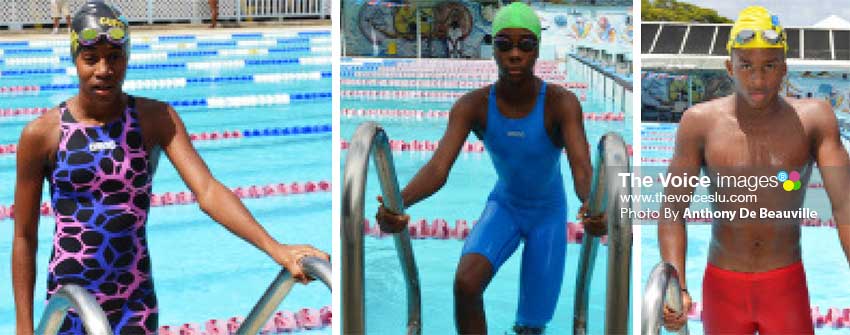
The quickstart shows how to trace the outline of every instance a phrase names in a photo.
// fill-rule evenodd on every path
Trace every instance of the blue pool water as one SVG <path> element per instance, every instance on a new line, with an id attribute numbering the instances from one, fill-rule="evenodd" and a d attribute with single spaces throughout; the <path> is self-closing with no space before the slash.
<path id="1" fill-rule="evenodd" d="M 137 85 L 129 93 L 166 101 L 185 101 L 176 107 L 190 133 L 331 124 L 330 31 L 320 28 L 280 29 L 248 33 L 176 36 L 156 36 L 141 32 L 135 34 L 129 70 L 125 84 L 136 81 Z M 281 268 L 269 258 L 210 219 L 193 204 L 152 208 L 147 227 L 149 245 L 160 310 L 159 325 L 203 324 L 206 320 L 246 315 Z M 197 149 L 215 176 L 228 187 L 331 180 L 331 133 L 323 132 L 314 134 L 250 137 L 232 140 L 194 142 Z M 43 88 L 36 94 L 20 95 L 0 94 L 0 108 L 52 107 L 76 93 L 76 78 L 65 73 L 72 64 L 62 58 L 55 64 L 10 65 L 10 59 L 25 57 L 65 57 L 68 47 L 64 39 L 0 42 L 3 75 L 0 86 L 37 85 Z M 329 192 L 245 199 L 245 204 L 270 233 L 282 243 L 310 244 L 331 252 L 331 197 Z M 0 334 L 14 333 L 14 311 L 11 282 L 9 275 L 13 229 L 13 220 L 0 220 L 0 273 Z M 36 316 L 40 318 L 45 294 L 46 273 L 54 228 L 53 218 L 43 217 L 40 221 L 35 294 Z M 331 294 L 320 283 L 295 288 L 278 309 L 294 311 L 331 305 Z M 189 191 L 167 159 L 162 159 L 153 183 L 155 193 Z M 0 205 L 8 206 L 14 201 L 15 155 L 0 155 Z M 290 94 L 290 104 L 270 103 L 240 107 L 219 107 L 215 103 L 225 98 L 279 94 Z M 0 117 L 0 144 L 15 143 L 22 129 L 34 116 Z M 174 78 L 231 78 L 226 80 L 187 80 L 185 87 L 161 86 L 150 90 L 150 81 Z M 265 82 L 256 79 L 264 74 L 315 73 L 310 78 Z M 184 64 L 221 61 L 232 65 L 226 69 L 198 69 Z M 166 60 L 146 60 L 144 56 L 160 49 L 173 49 Z M 330 327 L 309 332 L 328 335 Z M 50 201 L 46 186 L 41 201 Z M 295 63 L 279 61 L 283 59 L 296 59 Z"/>
<path id="2" fill-rule="evenodd" d="M 821 315 L 825 315 L 829 307 L 835 307 L 840 309 L 850 306 L 850 291 L 847 286 L 839 283 L 845 283 L 850 273 L 835 230 L 828 227 L 802 227 L 802 238 L 803 262 L 805 266 L 811 304 L 819 307 Z M 690 293 L 695 302 L 702 302 L 702 279 L 708 256 L 708 245 L 710 241 L 710 225 L 696 224 L 688 226 L 688 246 L 686 262 L 686 274 Z M 673 138 L 677 129 L 677 124 L 662 124 L 642 123 L 642 138 L 650 138 L 651 140 L 642 140 L 642 157 L 647 158 L 671 158 L 672 150 L 647 149 L 647 146 L 672 146 L 673 140 L 666 141 L 660 138 Z M 657 228 L 653 223 L 641 226 L 641 254 L 642 285 L 644 285 L 652 268 L 661 260 L 657 240 Z M 804 206 L 817 211 L 819 218 L 828 218 L 832 216 L 827 196 L 823 188 L 808 188 Z M 702 322 L 691 320 L 688 325 L 692 334 L 703 334 Z M 819 334 L 844 334 L 846 330 L 823 327 L 815 330 Z M 816 183 L 822 181 L 816 169 L 810 181 Z M 667 164 L 644 163 L 644 166 L 650 165 L 663 166 Z M 702 208 L 692 204 L 691 208 Z M 657 168 L 653 173 L 663 170 Z"/>
<path id="3" fill-rule="evenodd" d="M 444 218 L 452 227 L 456 219 L 477 220 L 487 197 L 496 180 L 496 174 L 486 153 L 462 153 L 454 165 L 447 183 L 439 192 L 408 210 L 411 220 Z M 394 334 L 403 330 L 406 320 L 406 304 L 403 279 L 392 239 L 366 238 L 366 303 L 367 333 Z M 423 333 L 445 334 L 454 333 L 453 279 L 463 242 L 456 240 L 413 240 L 413 246 L 422 285 Z M 517 252 L 503 266 L 485 293 L 485 305 L 490 333 L 501 334 L 509 330 L 514 322 L 517 303 L 521 252 Z M 341 116 L 341 138 L 349 141 L 359 123 L 374 119 L 383 126 L 391 140 L 421 140 L 438 141 L 445 130 L 447 119 L 414 119 L 351 117 Z M 562 334 L 571 332 L 572 327 L 574 287 L 580 246 L 572 243 L 567 249 L 567 266 L 556 314 L 548 329 L 548 334 Z M 603 247 L 598 256 L 591 291 L 589 333 L 603 332 L 605 286 L 605 252 Z M 375 101 L 343 98 L 342 108 L 374 109 L 448 110 L 452 101 L 435 102 L 413 99 Z M 395 152 L 393 158 L 402 188 L 430 158 L 431 152 Z M 626 112 L 626 121 L 612 122 L 584 121 L 589 141 L 593 146 L 606 131 L 617 131 L 628 141 L 632 140 L 630 103 Z M 583 104 L 584 112 L 602 112 L 618 110 L 592 90 L 586 90 L 587 100 Z M 366 217 L 372 221 L 378 204 L 371 200 L 380 192 L 374 168 L 370 167 L 367 195 Z M 565 162 L 562 169 L 568 191 L 568 218 L 573 222 L 579 205 L 572 189 L 572 177 Z M 404 90 L 404 88 L 373 88 L 360 86 L 352 87 L 343 86 L 342 90 L 350 89 L 363 90 Z M 568 67 L 568 81 L 583 81 L 578 72 Z M 358 66 L 359 72 L 384 65 L 383 60 L 367 60 L 378 65 Z M 343 65 L 342 72 L 355 68 Z M 478 141 L 471 134 L 468 141 Z M 343 162 L 347 151 L 342 150 Z"/>

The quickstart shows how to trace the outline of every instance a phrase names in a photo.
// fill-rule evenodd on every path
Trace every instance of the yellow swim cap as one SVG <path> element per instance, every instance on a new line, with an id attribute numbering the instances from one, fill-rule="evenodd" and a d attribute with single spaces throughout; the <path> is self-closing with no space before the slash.
<path id="1" fill-rule="evenodd" d="M 727 44 L 727 51 L 731 53 L 731 49 L 735 48 L 742 49 L 773 48 L 783 48 L 787 53 L 787 38 L 784 30 L 780 25 L 778 17 L 770 14 L 766 8 L 759 6 L 750 6 L 741 11 L 737 20 L 732 27 Z"/>

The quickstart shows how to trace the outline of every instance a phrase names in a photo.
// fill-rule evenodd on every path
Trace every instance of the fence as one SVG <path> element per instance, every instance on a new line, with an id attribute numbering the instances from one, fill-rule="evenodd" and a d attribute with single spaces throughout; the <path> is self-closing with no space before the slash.
<path id="1" fill-rule="evenodd" d="M 232 20 L 241 21 L 262 18 L 266 19 L 305 18 L 313 17 L 318 18 L 330 17 L 330 0 L 219 0 L 219 20 Z M 197 23 L 210 18 L 210 12 L 208 0 L 114 0 L 110 2 L 118 7 L 131 23 L 139 23 L 176 22 L 185 21 Z M 5 27 L 12 30 L 20 30 L 24 26 L 44 24 L 53 24 L 50 15 L 50 0 L 10 0 L 0 7 L 0 27 Z M 83 4 L 86 0 L 67 0 L 72 13 Z"/>

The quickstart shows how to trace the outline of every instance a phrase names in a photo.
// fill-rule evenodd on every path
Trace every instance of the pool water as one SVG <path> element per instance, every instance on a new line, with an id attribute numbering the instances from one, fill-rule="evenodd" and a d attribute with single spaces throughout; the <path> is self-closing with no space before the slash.
<path id="1" fill-rule="evenodd" d="M 803 227 L 801 242 L 811 305 L 819 307 L 820 315 L 825 315 L 828 309 L 833 307 L 841 309 L 850 306 L 850 292 L 834 284 L 845 282 L 850 273 L 835 229 L 828 227 Z M 688 225 L 688 246 L 686 262 L 686 274 L 690 293 L 694 301 L 702 302 L 702 280 L 708 257 L 708 247 L 710 240 L 710 225 L 704 224 Z M 672 149 L 662 150 L 657 146 L 671 146 L 678 128 L 678 124 L 664 124 L 642 123 L 642 158 L 672 158 Z M 642 285 L 644 286 L 653 267 L 661 260 L 657 238 L 657 226 L 648 220 L 641 228 L 641 263 Z M 823 188 L 810 187 L 807 191 L 804 206 L 818 212 L 818 217 L 827 219 L 832 217 L 828 198 Z M 692 320 L 687 324 L 692 334 L 703 334 L 702 322 Z M 825 327 L 816 329 L 816 334 L 835 334 L 846 333 L 846 330 Z M 821 177 L 815 168 L 809 183 L 821 183 Z M 652 172 L 663 171 L 665 163 L 642 163 L 662 167 Z M 692 204 L 691 209 L 701 209 L 699 205 Z M 651 208 L 657 210 L 657 204 Z"/>
<path id="2" fill-rule="evenodd" d="M 134 33 L 133 48 L 126 83 L 136 82 L 128 93 L 171 102 L 186 102 L 175 106 L 190 133 L 331 125 L 330 33 L 328 28 L 312 28 L 258 28 L 254 30 L 180 35 L 157 35 L 147 32 Z M 282 268 L 272 260 L 207 217 L 195 204 L 151 208 L 147 226 L 148 240 L 160 311 L 159 324 L 177 326 L 187 323 L 202 325 L 208 320 L 246 315 Z M 331 180 L 331 132 L 280 136 L 264 136 L 193 142 L 215 177 L 230 187 Z M 65 37 L 21 42 L 0 42 L 3 75 L 0 86 L 38 85 L 43 88 L 36 93 L 18 94 L 0 93 L 0 110 L 12 108 L 52 107 L 76 93 L 76 78 L 66 74 L 65 68 L 73 65 L 67 60 L 47 64 L 17 65 L 9 58 L 66 56 L 68 48 Z M 331 247 L 331 197 L 329 191 L 242 200 L 270 234 L 283 243 L 311 244 L 330 253 Z M 44 305 L 46 273 L 54 228 L 53 217 L 42 217 L 40 221 L 35 294 L 35 316 L 40 317 Z M 331 294 L 322 284 L 296 287 L 278 309 L 296 312 L 302 308 L 321 308 L 331 304 Z M 153 193 L 189 191 L 173 167 L 163 158 L 154 179 Z M 15 175 L 15 155 L 0 154 L 0 205 L 12 205 Z M 10 279 L 0 282 L 0 333 L 14 333 L 14 309 Z M 0 116 L 0 144 L 15 143 L 23 127 L 36 116 Z M 13 220 L 0 220 L 0 269 L 10 269 Z M 313 75 L 267 83 L 255 79 L 265 74 L 308 73 Z M 282 94 L 290 94 L 290 104 L 250 96 Z M 184 64 L 214 62 L 233 64 L 230 68 L 200 68 Z M 171 52 L 166 60 L 151 60 L 139 55 L 157 52 Z M 236 106 L 234 96 L 244 102 L 241 107 L 218 107 L 215 101 L 229 101 Z M 187 78 L 185 87 L 174 86 L 165 79 Z M 309 333 L 330 334 L 330 326 Z M 50 201 L 46 185 L 41 201 Z M 33 74 L 62 68 L 61 73 Z M 45 45 L 57 50 L 43 51 Z M 217 80 L 192 78 L 231 78 Z"/>
<path id="3" fill-rule="evenodd" d="M 445 219 L 452 228 L 456 219 L 467 220 L 470 224 L 479 217 L 489 194 L 497 178 L 487 154 L 461 152 L 444 187 L 436 194 L 412 207 L 407 212 L 413 221 L 425 218 L 429 223 L 438 218 Z M 367 333 L 394 334 L 404 329 L 406 320 L 406 302 L 403 277 L 392 240 L 367 237 L 365 245 L 366 289 L 366 315 Z M 423 333 L 446 334 L 455 332 L 453 309 L 453 278 L 464 241 L 452 240 L 423 239 L 412 241 L 422 286 L 422 307 Z M 490 333 L 501 334 L 510 330 L 514 322 L 517 304 L 521 253 L 519 249 L 502 267 L 489 286 L 484 297 L 488 325 Z M 438 141 L 445 130 L 447 118 L 439 118 L 357 117 L 341 116 L 341 139 L 350 140 L 357 126 L 368 120 L 377 121 L 385 130 L 391 140 L 421 140 Z M 571 332 L 572 327 L 574 290 L 580 245 L 570 244 L 567 248 L 567 262 L 561 294 L 554 318 L 547 329 L 548 334 L 561 334 Z M 343 97 L 342 108 L 363 109 L 448 110 L 453 101 L 427 101 L 420 99 L 369 100 Z M 589 334 L 603 332 L 606 264 L 604 245 L 597 259 L 591 289 Z M 406 151 L 393 153 L 399 183 L 403 187 L 430 158 L 431 152 L 416 152 Z M 584 121 L 589 143 L 594 146 L 605 132 L 615 131 L 631 142 L 631 113 L 629 105 L 624 122 Z M 353 76 L 360 72 L 380 70 L 400 60 L 343 60 L 343 81 L 347 72 Z M 374 167 L 370 166 L 366 196 L 366 218 L 373 222 L 378 202 L 370 200 L 381 192 Z M 602 112 L 618 110 L 592 90 L 577 90 L 587 96 L 583 106 L 585 112 Z M 568 196 L 568 220 L 575 221 L 579 203 L 572 189 L 572 177 L 567 164 L 563 162 L 562 169 Z M 400 87 L 343 86 L 341 90 L 406 90 Z M 581 81 L 565 66 L 560 71 L 566 70 L 568 81 Z M 342 163 L 348 151 L 342 150 Z M 473 134 L 467 141 L 478 141 Z"/>

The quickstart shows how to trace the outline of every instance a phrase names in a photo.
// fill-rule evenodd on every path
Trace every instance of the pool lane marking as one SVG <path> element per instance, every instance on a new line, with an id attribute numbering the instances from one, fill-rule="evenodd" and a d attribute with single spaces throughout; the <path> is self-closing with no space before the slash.
<path id="1" fill-rule="evenodd" d="M 449 111 L 445 110 L 426 110 L 404 109 L 352 109 L 346 108 L 341 111 L 341 115 L 348 118 L 356 118 L 356 117 L 373 119 L 380 118 L 419 119 L 447 119 L 449 115 Z M 586 120 L 607 121 L 625 121 L 625 113 L 603 112 L 584 112 L 582 117 Z"/>
<path id="2" fill-rule="evenodd" d="M 277 94 L 255 95 L 213 97 L 185 100 L 165 101 L 175 107 L 186 106 L 191 106 L 206 107 L 210 109 L 221 108 L 274 105 L 289 104 L 293 102 L 312 101 L 325 101 L 331 99 L 331 92 L 303 92 L 299 93 L 283 93 Z M 0 109 L 0 116 L 38 115 L 49 110 L 47 107 L 22 107 L 18 108 Z"/>
<path id="3" fill-rule="evenodd" d="M 251 198 L 263 198 L 275 196 L 285 196 L 316 193 L 329 193 L 331 189 L 330 181 L 322 180 L 321 181 L 293 182 L 288 184 L 283 182 L 263 185 L 259 185 L 241 186 L 229 189 L 237 196 L 242 199 Z M 151 194 L 150 203 L 151 207 L 173 206 L 180 205 L 189 205 L 197 202 L 196 196 L 189 191 L 182 191 L 178 192 L 167 192 L 160 194 Z M 0 220 L 9 219 L 14 218 L 14 206 L 12 204 L 5 206 L 0 205 Z M 51 216 L 53 212 L 52 206 L 50 202 L 44 202 L 40 205 L 39 212 L 41 216 Z"/>
<path id="4" fill-rule="evenodd" d="M 280 127 L 258 128 L 239 130 L 229 130 L 194 133 L 189 134 L 190 140 L 195 141 L 227 140 L 253 137 L 276 136 L 294 136 L 298 135 L 325 134 L 329 133 L 333 130 L 330 124 L 321 124 L 317 125 L 310 125 L 286 127 Z M 9 155 L 14 154 L 17 150 L 17 143 L 0 144 L 0 155 Z"/>
<path id="5" fill-rule="evenodd" d="M 204 85 L 211 83 L 234 82 L 274 83 L 298 81 L 319 80 L 331 77 L 331 71 L 310 71 L 304 72 L 262 73 L 250 75 L 206 77 L 181 77 L 150 79 L 136 79 L 124 80 L 123 89 L 127 91 L 136 90 L 175 88 L 181 88 L 189 86 Z M 76 83 L 70 83 L 68 84 L 48 84 L 38 85 L 4 86 L 0 87 L 0 97 L 8 96 L 27 95 L 36 95 L 41 91 L 72 90 L 80 86 Z"/>
<path id="6" fill-rule="evenodd" d="M 239 69 L 255 66 L 271 66 L 292 64 L 293 65 L 331 65 L 331 57 L 320 56 L 312 57 L 306 56 L 304 57 L 276 58 L 270 59 L 228 60 L 165 63 L 135 64 L 128 65 L 129 70 L 157 70 L 172 71 L 177 69 L 202 70 Z M 44 74 L 65 75 L 71 77 L 76 77 L 76 67 L 61 67 L 59 68 L 40 68 L 16 70 L 4 70 L 0 71 L 0 75 L 5 76 L 23 76 Z"/>
<path id="7" fill-rule="evenodd" d="M 401 151 L 424 152 L 431 152 L 436 151 L 439 141 L 423 140 L 414 140 L 410 141 L 398 140 L 390 140 L 389 142 L 391 150 L 395 152 Z M 486 154 L 485 147 L 483 141 L 465 141 L 461 149 L 462 152 Z M 340 147 L 343 150 L 348 150 L 351 143 L 345 140 L 341 140 Z M 633 154 L 632 147 L 629 143 L 626 148 L 630 157 Z M 566 149 L 561 150 L 566 154 Z"/>

